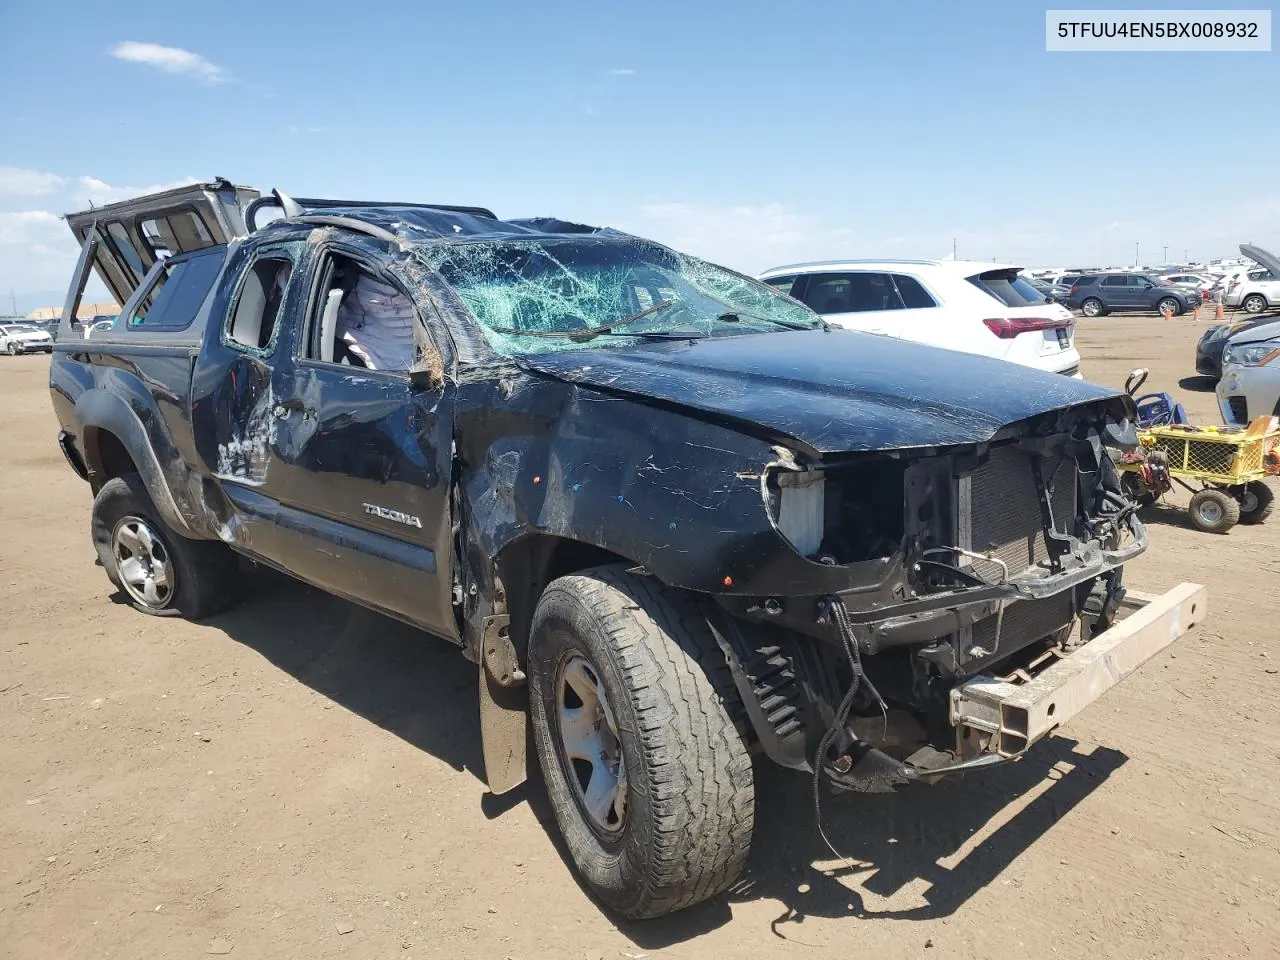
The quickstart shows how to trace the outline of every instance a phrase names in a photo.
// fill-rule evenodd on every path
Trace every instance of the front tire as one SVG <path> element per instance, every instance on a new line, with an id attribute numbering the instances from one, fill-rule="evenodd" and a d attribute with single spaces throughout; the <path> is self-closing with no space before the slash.
<path id="1" fill-rule="evenodd" d="M 1267 307 L 1267 302 L 1265 298 L 1258 294 L 1254 294 L 1245 298 L 1242 304 L 1243 309 L 1248 313 L 1253 314 L 1261 313 Z"/>
<path id="2" fill-rule="evenodd" d="M 1251 481 L 1245 485 L 1240 502 L 1240 523 L 1254 525 L 1263 523 L 1273 513 L 1275 497 L 1274 492 L 1264 481 Z"/>
<path id="3" fill-rule="evenodd" d="M 153 616 L 180 616 L 196 620 L 221 610 L 234 599 L 236 564 L 233 553 L 222 543 L 186 539 L 167 526 L 159 517 L 138 474 L 129 474 L 106 481 L 95 498 L 91 516 L 91 532 L 94 546 L 109 578 L 139 611 Z"/>
<path id="4" fill-rule="evenodd" d="M 11 356 L 17 356 L 19 352 L 16 343 L 10 342 L 7 346 L 7 353 Z"/>
<path id="5" fill-rule="evenodd" d="M 1104 311 L 1102 302 L 1096 298 L 1087 298 L 1082 302 L 1081 309 L 1084 316 L 1092 318 L 1103 315 Z"/>
<path id="6" fill-rule="evenodd" d="M 1181 303 L 1177 300 L 1173 298 L 1163 298 L 1156 305 L 1157 312 L 1163 314 L 1167 311 L 1170 315 L 1175 316 L 1180 315 L 1183 311 Z"/>
<path id="7" fill-rule="evenodd" d="M 1191 499 L 1188 510 L 1191 521 L 1196 528 L 1204 532 L 1217 533 L 1226 533 L 1239 522 L 1241 513 L 1240 504 L 1224 490 L 1210 488 L 1197 492 Z"/>
<path id="8" fill-rule="evenodd" d="M 741 873 L 748 854 L 754 821 L 754 783 L 748 750 L 729 713 L 737 698 L 724 658 L 692 598 L 610 565 L 563 577 L 550 584 L 540 598 L 532 621 L 528 662 L 533 736 L 551 805 L 573 862 L 590 890 L 611 908 L 627 918 L 652 918 L 690 906 L 725 890 Z"/>

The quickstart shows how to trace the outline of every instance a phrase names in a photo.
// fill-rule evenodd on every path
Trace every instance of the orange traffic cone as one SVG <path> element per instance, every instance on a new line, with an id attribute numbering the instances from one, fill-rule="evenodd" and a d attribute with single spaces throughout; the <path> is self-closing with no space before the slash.
<path id="1" fill-rule="evenodd" d="M 1218 300 L 1215 313 L 1215 319 L 1220 321 L 1225 318 L 1224 310 L 1222 302 Z"/>
<path id="2" fill-rule="evenodd" d="M 1193 321 L 1198 322 L 1199 320 L 1198 310 L 1199 308 L 1198 304 L 1193 306 L 1192 313 L 1192 317 Z"/>
<path id="3" fill-rule="evenodd" d="M 1172 311 L 1168 306 L 1164 306 L 1161 310 L 1162 315 L 1165 320 L 1171 319 L 1172 315 Z"/>

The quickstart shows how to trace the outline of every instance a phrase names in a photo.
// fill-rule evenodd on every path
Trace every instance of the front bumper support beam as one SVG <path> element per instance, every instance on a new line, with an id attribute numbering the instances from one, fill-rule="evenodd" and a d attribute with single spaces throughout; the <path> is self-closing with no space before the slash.
<path id="1" fill-rule="evenodd" d="M 1133 611 L 1103 633 L 1026 681 L 979 675 L 951 690 L 950 722 L 963 733 L 965 727 L 990 738 L 995 753 L 1004 758 L 1017 758 L 1041 738 L 1071 719 L 1206 617 L 1208 604 L 1205 586 L 1184 582 L 1162 595 L 1148 596 L 1129 591 L 1120 609 Z"/>

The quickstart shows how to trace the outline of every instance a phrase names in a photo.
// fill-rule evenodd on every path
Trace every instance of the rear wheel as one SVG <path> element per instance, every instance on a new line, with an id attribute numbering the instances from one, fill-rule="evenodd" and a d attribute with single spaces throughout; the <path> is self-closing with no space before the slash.
<path id="1" fill-rule="evenodd" d="M 728 709 L 738 699 L 721 652 L 693 601 L 650 578 L 629 574 L 620 567 L 602 567 L 554 580 L 539 599 L 532 623 L 528 667 L 533 736 L 551 805 L 575 866 L 592 892 L 611 908 L 630 918 L 656 917 L 694 904 L 723 891 L 739 876 L 747 858 L 754 820 L 754 788 L 750 757 Z"/>
<path id="2" fill-rule="evenodd" d="M 1275 493 L 1264 481 L 1252 481 L 1245 485 L 1240 500 L 1240 522 L 1246 524 L 1261 524 L 1270 516 L 1274 508 Z"/>
<path id="3" fill-rule="evenodd" d="M 1245 298 L 1242 304 L 1243 309 L 1248 313 L 1255 314 L 1260 313 L 1266 308 L 1267 304 L 1265 297 L 1259 294 L 1252 294 Z"/>
<path id="4" fill-rule="evenodd" d="M 1179 315 L 1183 312 L 1181 304 L 1179 301 L 1173 298 L 1163 298 L 1157 304 L 1157 311 L 1163 314 L 1167 312 L 1172 315 Z"/>
<path id="5" fill-rule="evenodd" d="M 1191 499 L 1188 511 L 1193 524 L 1201 531 L 1216 533 L 1225 533 L 1241 520 L 1241 505 L 1231 496 L 1221 489 L 1211 488 L 1196 493 Z"/>
<path id="6" fill-rule="evenodd" d="M 138 611 L 157 616 L 181 616 L 196 620 L 225 607 L 233 598 L 236 565 L 233 553 L 222 543 L 191 540 L 179 535 L 161 521 L 140 478 L 134 473 L 108 480 L 97 494 L 92 508 L 91 529 L 94 546 L 108 576 Z"/>
<path id="7" fill-rule="evenodd" d="M 1087 317 L 1096 317 L 1103 314 L 1103 304 L 1098 298 L 1088 298 L 1083 301 L 1081 307 L 1082 313 Z"/>

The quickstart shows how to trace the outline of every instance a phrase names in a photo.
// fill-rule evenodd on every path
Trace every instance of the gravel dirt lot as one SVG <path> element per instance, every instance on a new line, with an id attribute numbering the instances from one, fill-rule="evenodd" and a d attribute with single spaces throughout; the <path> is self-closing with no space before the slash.
<path id="1" fill-rule="evenodd" d="M 93 559 L 88 533 L 89 489 L 61 461 L 47 391 L 47 356 L 0 360 L 0 958 L 308 957 L 593 958 L 770 956 L 1215 958 L 1280 956 L 1280 746 L 1274 722 L 1280 687 L 1275 598 L 1280 581 L 1280 520 L 1215 536 L 1195 532 L 1178 509 L 1158 508 L 1149 520 L 1152 548 L 1129 569 L 1128 584 L 1153 593 L 1190 579 L 1209 585 L 1211 615 L 1201 626 L 1017 765 L 893 796 L 837 797 L 824 802 L 828 833 L 849 863 L 833 858 L 816 836 L 808 779 L 778 769 L 759 767 L 755 847 L 749 873 L 734 894 L 662 921 L 620 925 L 582 892 L 560 854 L 539 785 L 499 798 L 487 794 L 481 776 L 474 669 L 445 644 L 274 574 L 254 574 L 241 605 L 203 624 L 144 617 L 120 602 Z M 1086 377 L 1118 387 L 1132 366 L 1151 366 L 1149 388 L 1173 391 L 1198 420 L 1218 422 L 1213 395 L 1193 374 L 1193 346 L 1206 322 L 1128 316 L 1080 322 Z"/>

